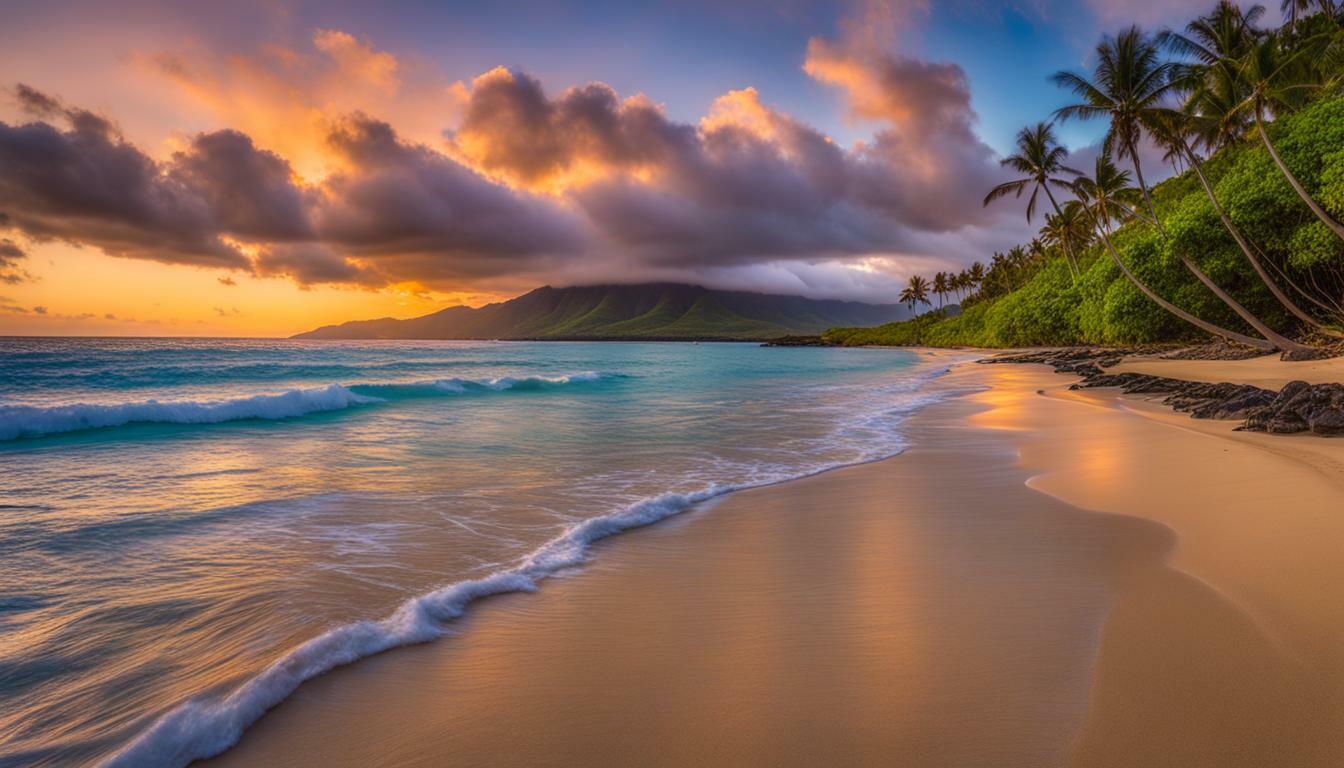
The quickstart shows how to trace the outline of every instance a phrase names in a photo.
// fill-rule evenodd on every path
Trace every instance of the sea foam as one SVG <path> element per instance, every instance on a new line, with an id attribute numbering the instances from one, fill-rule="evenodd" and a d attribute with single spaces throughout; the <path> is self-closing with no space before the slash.
<path id="1" fill-rule="evenodd" d="M 590 546 L 597 541 L 677 515 L 699 504 L 735 491 L 767 486 L 812 476 L 846 466 L 889 458 L 905 450 L 905 442 L 889 445 L 887 451 L 855 461 L 817 466 L 810 470 L 734 485 L 716 484 L 688 493 L 668 493 L 642 500 L 616 512 L 575 523 L 514 566 L 478 579 L 461 581 L 405 601 L 386 618 L 340 625 L 290 650 L 269 667 L 220 700 L 192 699 L 163 714 L 127 745 L 101 763 L 101 768 L 177 767 L 218 755 L 237 743 L 244 731 L 273 707 L 282 702 L 304 682 L 334 669 L 396 647 L 432 641 L 447 632 L 446 623 L 463 615 L 473 601 L 498 594 L 536 591 L 539 580 L 585 563 Z M 908 414 L 953 394 L 950 390 L 910 399 L 900 410 Z M 927 378 L 935 378 L 948 370 L 944 367 Z"/>
<path id="2" fill-rule="evenodd" d="M 234 399 L 197 401 L 146 401 L 108 404 L 84 403 L 43 407 L 20 405 L 0 405 L 0 441 L 78 431 L 141 424 L 213 424 L 250 419 L 277 420 L 399 399 L 440 395 L 517 391 L 538 391 L 568 384 L 600 381 L 609 375 L 590 371 L 555 376 L 500 377 L 477 379 L 450 378 L 406 383 L 332 384 L 325 387 L 294 389 L 279 393 L 251 395 Z"/>

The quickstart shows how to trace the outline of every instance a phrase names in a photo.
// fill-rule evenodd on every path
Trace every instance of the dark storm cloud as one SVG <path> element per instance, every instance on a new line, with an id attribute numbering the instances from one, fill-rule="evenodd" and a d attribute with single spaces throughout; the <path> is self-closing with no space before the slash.
<path id="1" fill-rule="evenodd" d="M 432 279 L 468 275 L 506 274 L 544 255 L 579 251 L 585 243 L 581 222 L 550 200 L 519 192 L 491 181 L 438 151 L 401 140 L 389 124 L 356 114 L 334 125 L 327 142 L 345 164 L 345 169 L 327 178 L 321 186 L 321 201 L 316 213 L 320 238 L 333 247 L 370 260 L 377 269 L 395 279 Z"/>
<path id="2" fill-rule="evenodd" d="M 38 240 L 57 239 L 98 246 L 110 254 L 168 262 L 245 268 L 247 259 L 219 239 L 212 211 L 198 193 L 179 181 L 165 176 L 155 161 L 117 135 L 109 122 L 86 111 L 61 109 L 69 127 L 64 130 L 43 121 L 13 126 L 0 121 L 0 208 L 8 214 L 8 225 Z"/>
<path id="3" fill-rule="evenodd" d="M 289 276 L 302 286 L 323 283 L 376 283 L 383 282 L 352 262 L 323 245 L 315 243 L 281 244 L 265 251 L 256 260 L 257 271 L 263 275 L 280 275 Z"/>
<path id="4" fill-rule="evenodd" d="M 311 237 L 312 229 L 308 219 L 309 202 L 304 192 L 294 183 L 292 170 L 287 162 L 273 153 L 256 148 L 250 137 L 237 131 L 223 130 L 195 137 L 188 150 L 174 154 L 168 166 L 168 179 L 196 192 L 214 215 L 214 224 L 221 231 L 248 240 L 297 240 Z"/>
<path id="5" fill-rule="evenodd" d="M 891 123 L 873 142 L 847 151 L 814 129 L 762 105 L 753 90 L 732 92 L 715 104 L 719 112 L 697 126 L 673 122 L 645 98 L 621 100 L 605 85 L 589 85 L 549 98 L 534 78 L 500 69 L 477 78 L 468 94 L 463 125 L 452 137 L 456 149 L 486 171 L 523 184 L 571 183 L 570 196 L 610 247 L 632 251 L 655 264 L 720 264 L 898 249 L 918 231 L 948 231 L 985 222 L 992 217 L 981 209 L 978 190 L 1002 177 L 991 151 L 974 134 L 969 88 L 964 73 L 954 65 L 931 65 L 912 60 L 882 59 L 875 70 L 854 74 L 868 62 L 844 61 L 845 72 L 828 71 L 835 83 L 847 84 L 843 77 L 860 78 L 872 102 L 867 115 Z"/>

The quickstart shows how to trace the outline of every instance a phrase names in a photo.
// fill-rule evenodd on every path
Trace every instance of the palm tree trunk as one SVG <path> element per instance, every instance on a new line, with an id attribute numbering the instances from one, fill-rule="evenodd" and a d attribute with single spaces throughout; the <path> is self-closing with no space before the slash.
<path id="1" fill-rule="evenodd" d="M 1129 149 L 1135 172 L 1136 178 L 1155 227 L 1164 235 L 1167 234 L 1158 217 L 1142 172 L 1138 153 L 1134 141 L 1129 141 Z"/>
<path id="2" fill-rule="evenodd" d="M 1063 245 L 1070 268 L 1071 275 L 1076 282 L 1081 273 L 1080 266 L 1076 263 L 1076 259 L 1068 242 L 1068 237 L 1061 239 L 1061 244 Z M 1048 183 L 1042 185 L 1047 193 L 1048 198 L 1056 212 L 1057 216 L 1062 219 L 1062 211 L 1050 189 Z"/>
<path id="3" fill-rule="evenodd" d="M 1232 236 L 1262 281 L 1278 301 L 1296 317 L 1327 334 L 1344 338 L 1344 334 L 1325 327 L 1299 307 L 1278 286 L 1271 278 L 1257 257 L 1253 254 L 1249 244 L 1218 203 L 1213 189 L 1202 171 L 1202 166 L 1195 154 L 1187 147 L 1183 147 L 1190 159 L 1191 167 L 1195 172 L 1222 223 Z"/>
<path id="4" fill-rule="evenodd" d="M 1282 160 L 1278 154 L 1266 131 L 1262 116 L 1262 110 L 1256 109 L 1256 121 L 1258 132 L 1272 159 L 1301 199 L 1306 203 L 1319 220 L 1326 224 L 1339 238 L 1344 239 L 1344 225 L 1333 218 L 1313 200 L 1295 176 Z"/>
<path id="5" fill-rule="evenodd" d="M 1211 279 L 1189 258 L 1181 254 L 1176 254 L 1183 265 L 1204 285 L 1259 333 L 1271 342 L 1276 349 L 1285 352 L 1303 352 L 1312 351 L 1310 347 L 1297 343 L 1279 334 L 1258 319 Z"/>
<path id="6" fill-rule="evenodd" d="M 1273 344 L 1265 340 L 1253 338 L 1218 326 L 1200 319 L 1162 298 L 1133 274 L 1120 258 L 1114 248 L 1104 227 L 1098 226 L 1105 246 L 1113 260 L 1127 278 L 1146 296 L 1173 315 L 1211 334 L 1253 347 L 1269 350 L 1275 349 Z M 1089 207 L 1088 211 L 1094 222 L 1098 222 Z"/>

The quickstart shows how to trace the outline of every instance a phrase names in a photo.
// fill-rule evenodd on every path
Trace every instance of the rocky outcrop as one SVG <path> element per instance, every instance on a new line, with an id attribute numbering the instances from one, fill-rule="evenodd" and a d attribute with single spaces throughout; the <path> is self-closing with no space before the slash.
<path id="1" fill-rule="evenodd" d="M 1034 363 L 1050 365 L 1056 372 L 1080 376 L 1083 380 L 1070 387 L 1075 390 L 1102 387 L 1116 387 L 1128 394 L 1166 395 L 1162 402 L 1176 410 L 1201 419 L 1241 419 L 1244 423 L 1239 429 L 1279 434 L 1310 433 L 1325 436 L 1344 436 L 1344 384 L 1310 384 L 1304 381 L 1291 382 L 1278 392 L 1244 384 L 1192 382 L 1132 372 L 1111 374 L 1104 369 L 1114 366 L 1124 354 L 1124 350 L 1088 348 L 1075 348 L 987 358 L 982 363 Z"/>
<path id="2" fill-rule="evenodd" d="M 791 336 L 785 336 L 765 341 L 760 345 L 764 347 L 821 347 L 838 346 L 821 336 L 793 335 Z"/>
<path id="3" fill-rule="evenodd" d="M 1258 409 L 1247 418 L 1244 428 L 1253 431 L 1261 431 L 1279 434 L 1289 434 L 1308 431 L 1322 436 L 1344 436 L 1344 384 L 1313 384 L 1303 381 L 1293 381 L 1286 385 L 1271 402 Z"/>

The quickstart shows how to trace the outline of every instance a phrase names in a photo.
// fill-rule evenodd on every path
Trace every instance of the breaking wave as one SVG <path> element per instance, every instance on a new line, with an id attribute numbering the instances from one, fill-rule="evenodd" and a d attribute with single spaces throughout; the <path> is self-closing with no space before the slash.
<path id="1" fill-rule="evenodd" d="M 418 382 L 341 385 L 332 384 L 325 387 L 296 389 L 274 394 L 261 394 L 232 399 L 197 401 L 147 401 L 105 404 L 83 403 L 43 407 L 19 405 L 0 406 L 0 441 L 139 424 L 214 424 L 244 420 L 277 420 L 406 398 L 475 393 L 541 391 L 570 384 L 597 382 L 614 376 L 597 372 L 583 372 L 556 376 L 503 377 L 479 379 L 452 378 Z"/>

